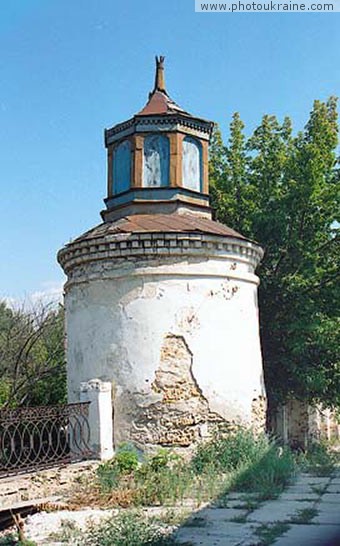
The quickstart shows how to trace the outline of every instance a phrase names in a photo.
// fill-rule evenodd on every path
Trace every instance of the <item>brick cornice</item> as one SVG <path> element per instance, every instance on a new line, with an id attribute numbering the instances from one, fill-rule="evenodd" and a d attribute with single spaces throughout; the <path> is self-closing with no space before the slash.
<path id="1" fill-rule="evenodd" d="M 236 257 L 240 261 L 245 261 L 255 269 L 263 256 L 263 251 L 260 246 L 252 242 L 232 237 L 194 233 L 140 233 L 126 234 L 121 233 L 101 236 L 83 240 L 79 240 L 69 244 L 58 252 L 58 260 L 67 275 L 71 275 L 74 270 L 87 264 L 100 261 L 110 261 L 113 267 L 120 267 L 123 261 L 130 259 L 145 260 L 160 259 L 165 260 L 170 257 L 186 257 L 219 258 Z"/>

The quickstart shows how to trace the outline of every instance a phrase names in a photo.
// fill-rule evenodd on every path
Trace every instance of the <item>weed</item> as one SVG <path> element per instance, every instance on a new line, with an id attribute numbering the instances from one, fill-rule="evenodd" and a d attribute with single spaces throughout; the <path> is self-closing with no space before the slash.
<path id="1" fill-rule="evenodd" d="M 235 490 L 258 492 L 261 500 L 276 498 L 278 495 L 290 481 L 292 475 L 295 471 L 295 463 L 291 453 L 287 448 L 279 452 L 277 446 L 272 442 L 268 442 L 267 447 L 256 460 L 242 466 L 235 475 L 232 488 Z"/>
<path id="2" fill-rule="evenodd" d="M 114 458 L 107 462 L 100 465 L 97 470 L 100 474 L 114 470 L 116 475 L 128 474 L 132 472 L 137 468 L 139 463 L 138 454 L 135 448 L 131 445 L 127 443 L 122 443 L 118 448 Z"/>
<path id="3" fill-rule="evenodd" d="M 195 516 L 190 518 L 184 523 L 183 527 L 205 527 L 207 524 L 207 520 L 203 517 L 199 516 Z"/>
<path id="4" fill-rule="evenodd" d="M 168 536 L 167 529 L 155 523 L 155 521 L 147 518 L 138 512 L 128 512 L 124 512 L 97 525 L 90 525 L 84 532 L 78 533 L 71 538 L 73 546 L 111 546 L 114 544 L 116 546 L 171 546 L 175 544 L 174 540 Z"/>
<path id="5" fill-rule="evenodd" d="M 326 492 L 327 488 L 327 484 L 325 485 L 311 485 L 311 488 L 314 493 L 318 495 L 322 495 Z"/>
<path id="6" fill-rule="evenodd" d="M 131 475 L 137 468 L 139 464 L 138 454 L 134 447 L 129 444 L 125 443 L 118 447 L 118 449 L 113 459 L 102 464 L 97 469 L 97 474 L 101 490 L 106 493 L 119 486 L 122 478 Z"/>
<path id="7" fill-rule="evenodd" d="M 139 463 L 138 454 L 135 448 L 131 444 L 125 443 L 120 445 L 114 458 L 114 464 L 117 468 L 120 474 L 129 474 L 137 468 Z"/>
<path id="8" fill-rule="evenodd" d="M 67 544 L 71 544 L 76 538 L 81 536 L 81 530 L 74 521 L 70 520 L 61 520 L 60 531 L 52 533 L 48 537 L 59 542 L 63 542 Z"/>
<path id="9" fill-rule="evenodd" d="M 119 473 L 117 468 L 110 460 L 100 465 L 97 470 L 97 475 L 99 482 L 100 487 L 104 493 L 109 491 L 118 485 L 119 481 Z"/>
<path id="10" fill-rule="evenodd" d="M 292 516 L 290 520 L 291 523 L 300 524 L 306 524 L 310 523 L 313 518 L 318 514 L 318 510 L 314 508 L 306 508 L 304 509 L 298 510 L 297 513 Z"/>
<path id="11" fill-rule="evenodd" d="M 244 464 L 256 459 L 259 451 L 262 452 L 266 440 L 264 436 L 261 436 L 256 439 L 251 431 L 241 430 L 242 429 L 224 434 L 215 434 L 214 438 L 210 441 L 200 445 L 197 450 L 193 458 L 191 463 L 195 473 L 200 474 L 208 468 L 213 468 L 218 471 L 223 472 L 234 470 L 238 468 Z"/>
<path id="12" fill-rule="evenodd" d="M 302 470 L 316 476 L 331 476 L 335 469 L 337 462 L 335 453 L 331 451 L 329 445 L 324 442 L 312 443 L 306 451 L 297 455 L 297 462 Z"/>
<path id="13" fill-rule="evenodd" d="M 255 509 L 259 507 L 260 501 L 258 498 L 254 497 L 252 498 L 244 498 L 240 499 L 240 504 L 234 505 L 233 507 L 234 509 L 238 509 L 245 510 L 245 513 L 234 517 L 230 521 L 238 523 L 244 523 L 246 522 L 248 517 Z"/>
<path id="14" fill-rule="evenodd" d="M 253 499 L 245 499 L 241 500 L 240 504 L 234 505 L 233 508 L 238 509 L 243 509 L 249 511 L 247 512 L 251 512 L 258 508 L 261 500 L 255 498 Z"/>
<path id="15" fill-rule="evenodd" d="M 35 542 L 28 540 L 21 541 L 16 538 L 15 534 L 11 533 L 1 537 L 0 538 L 0 546 L 37 546 Z"/>
<path id="16" fill-rule="evenodd" d="M 14 546 L 18 544 L 18 542 L 13 533 L 9 534 L 0 538 L 0 546 Z"/>
<path id="17" fill-rule="evenodd" d="M 132 446 L 121 446 L 113 460 L 98 466 L 96 479 L 80 488 L 74 495 L 71 504 L 73 508 L 84 504 L 93 506 L 112 507 L 123 506 L 172 505 L 187 498 L 194 499 L 197 505 L 214 499 L 224 506 L 228 501 L 227 492 L 234 490 L 257 493 L 257 501 L 276 497 L 287 483 L 295 469 L 294 459 L 288 449 L 278 448 L 275 443 L 263 435 L 257 437 L 250 431 L 239 430 L 216 435 L 207 443 L 199 445 L 190 463 L 186 463 L 178 456 L 163 448 L 154 455 L 139 463 L 137 452 Z"/>
<path id="18" fill-rule="evenodd" d="M 160 448 L 154 455 L 150 457 L 149 462 L 150 467 L 153 471 L 157 471 L 165 468 L 166 467 L 171 467 L 175 463 L 181 462 L 180 456 L 176 454 L 165 448 Z"/>
<path id="19" fill-rule="evenodd" d="M 168 509 L 167 511 L 162 514 L 159 518 L 160 521 L 164 524 L 174 526 L 178 526 L 188 519 L 190 512 L 189 510 L 180 511 L 172 509 Z"/>
<path id="20" fill-rule="evenodd" d="M 230 501 L 227 494 L 226 495 L 222 495 L 216 499 L 211 502 L 211 507 L 218 508 L 227 508 L 231 507 L 229 505 Z M 236 509 L 238 507 L 237 505 Z"/>
<path id="21" fill-rule="evenodd" d="M 192 461 L 192 467 L 197 475 L 212 468 L 217 473 L 229 473 L 229 486 L 230 490 L 253 491 L 259 492 L 263 499 L 276 497 L 283 489 L 290 479 L 295 470 L 295 463 L 293 457 L 288 449 L 279 449 L 275 443 L 263 435 L 255 438 L 251 431 L 238 431 L 217 437 L 199 447 Z"/>
<path id="22" fill-rule="evenodd" d="M 249 513 L 245 514 L 244 514 L 236 516 L 230 519 L 231 522 L 238 523 L 246 523 L 248 514 Z"/>
<path id="23" fill-rule="evenodd" d="M 271 524 L 263 524 L 255 530 L 255 534 L 260 538 L 261 542 L 261 546 L 268 546 L 274 542 L 277 538 L 287 531 L 291 527 L 286 523 L 278 523 Z"/>
<path id="24" fill-rule="evenodd" d="M 138 504 L 145 505 L 160 505 L 177 502 L 175 500 L 181 500 L 190 493 L 193 480 L 192 473 L 189 468 L 185 468 L 181 463 L 175 463 L 170 466 L 156 465 L 156 471 L 152 461 L 144 463 L 135 473 L 134 479 L 136 490 L 136 500 Z"/>

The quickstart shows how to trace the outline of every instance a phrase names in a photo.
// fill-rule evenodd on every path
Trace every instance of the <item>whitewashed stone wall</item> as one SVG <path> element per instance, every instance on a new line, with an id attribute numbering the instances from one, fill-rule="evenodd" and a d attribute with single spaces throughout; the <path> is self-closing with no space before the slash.
<path id="1" fill-rule="evenodd" d="M 125 245 L 128 257 L 111 259 L 106 244 L 93 246 L 93 253 L 97 252 L 97 260 L 89 259 L 88 254 L 73 250 L 67 258 L 72 266 L 66 288 L 67 351 L 69 402 L 79 400 L 80 384 L 95 377 L 113 384 L 114 442 L 116 446 L 123 441 L 132 441 L 143 449 L 162 445 L 186 448 L 196 441 L 207 436 L 213 427 L 222 422 L 264 425 L 265 400 L 258 323 L 257 292 L 258 279 L 253 271 L 259 257 L 259 247 L 249 242 L 223 238 L 225 245 L 221 244 L 221 238 L 207 237 L 211 245 L 173 245 L 174 253 L 167 252 L 165 257 L 163 245 L 155 245 L 162 253 L 145 256 L 146 252 L 135 255 L 138 245 Z"/>

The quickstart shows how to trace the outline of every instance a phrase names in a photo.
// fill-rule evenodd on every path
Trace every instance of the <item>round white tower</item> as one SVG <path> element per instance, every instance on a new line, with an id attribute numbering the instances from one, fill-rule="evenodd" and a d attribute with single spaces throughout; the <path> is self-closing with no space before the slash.
<path id="1" fill-rule="evenodd" d="M 146 106 L 135 116 L 105 132 L 105 143 L 108 150 L 108 195 L 102 223 L 70 243 L 59 252 L 58 259 L 68 278 L 65 288 L 69 403 L 80 399 L 80 385 L 95 379 L 112 385 L 112 412 L 106 418 L 113 422 L 113 442 L 115 446 L 126 440 L 143 449 L 165 446 L 188 448 L 222 423 L 264 426 L 265 402 L 259 334 L 257 296 L 258 279 L 255 270 L 263 254 L 260 246 L 227 227 L 211 220 L 208 189 L 208 145 L 213 123 L 186 113 L 172 101 L 165 90 L 162 56 L 157 62 L 155 86 Z"/>

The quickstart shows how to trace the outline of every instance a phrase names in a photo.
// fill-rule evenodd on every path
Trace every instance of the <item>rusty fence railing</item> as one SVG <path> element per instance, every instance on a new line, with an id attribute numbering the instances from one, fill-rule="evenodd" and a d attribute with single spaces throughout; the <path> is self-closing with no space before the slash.
<path id="1" fill-rule="evenodd" d="M 36 470 L 59 464 L 73 462 L 91 458 L 90 439 L 90 432 L 88 418 L 88 411 L 89 403 L 78 403 L 59 406 L 45 406 L 0 410 L 0 477 L 31 470 Z"/>

